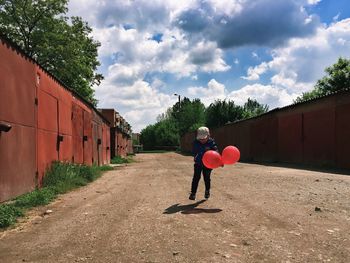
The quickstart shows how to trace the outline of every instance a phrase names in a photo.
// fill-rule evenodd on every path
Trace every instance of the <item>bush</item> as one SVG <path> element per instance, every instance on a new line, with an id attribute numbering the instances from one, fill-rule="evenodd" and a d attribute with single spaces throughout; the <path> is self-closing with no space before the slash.
<path id="1" fill-rule="evenodd" d="M 4 228 L 9 226 L 15 223 L 17 218 L 21 216 L 23 216 L 23 212 L 18 208 L 14 206 L 6 204 L 2 205 L 0 205 L 0 228 Z"/>
<path id="2" fill-rule="evenodd" d="M 13 205 L 18 208 L 29 208 L 47 204 L 51 202 L 56 196 L 56 194 L 54 190 L 50 188 L 44 188 L 39 190 L 39 189 L 29 193 L 23 195 L 15 199 L 15 201 Z"/>

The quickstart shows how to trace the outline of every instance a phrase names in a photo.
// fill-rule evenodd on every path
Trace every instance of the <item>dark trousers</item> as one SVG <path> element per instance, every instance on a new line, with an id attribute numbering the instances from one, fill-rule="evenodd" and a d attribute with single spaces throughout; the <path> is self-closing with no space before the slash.
<path id="1" fill-rule="evenodd" d="M 210 177 L 212 169 L 209 169 L 202 165 L 198 164 L 194 164 L 194 173 L 192 181 L 191 190 L 192 193 L 196 193 L 197 191 L 199 180 L 200 182 L 201 174 L 203 173 L 204 180 L 205 184 L 205 190 L 208 191 L 210 190 L 210 184 L 211 180 Z"/>

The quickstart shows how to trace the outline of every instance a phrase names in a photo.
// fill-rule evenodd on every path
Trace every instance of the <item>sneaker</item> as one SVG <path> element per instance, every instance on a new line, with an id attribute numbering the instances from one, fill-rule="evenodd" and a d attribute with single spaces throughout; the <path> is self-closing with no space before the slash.
<path id="1" fill-rule="evenodd" d="M 205 191 L 205 196 L 204 194 L 205 199 L 208 199 L 210 196 L 210 191 Z"/>
<path id="2" fill-rule="evenodd" d="M 195 193 L 191 193 L 189 197 L 190 200 L 195 200 L 195 196 L 196 194 Z"/>

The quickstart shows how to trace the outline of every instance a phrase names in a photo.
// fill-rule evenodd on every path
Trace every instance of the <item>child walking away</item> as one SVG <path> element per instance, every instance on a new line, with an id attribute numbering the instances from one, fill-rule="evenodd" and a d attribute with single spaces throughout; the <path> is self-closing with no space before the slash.
<path id="1" fill-rule="evenodd" d="M 194 173 L 191 186 L 191 193 L 189 197 L 190 200 L 195 200 L 199 181 L 201 177 L 202 172 L 203 174 L 205 185 L 205 197 L 207 200 L 210 196 L 210 187 L 211 181 L 210 177 L 212 169 L 207 168 L 203 165 L 202 158 L 206 151 L 211 150 L 218 151 L 218 148 L 214 140 L 210 137 L 210 133 L 208 127 L 200 127 L 197 131 L 197 136 L 193 143 L 194 167 Z"/>

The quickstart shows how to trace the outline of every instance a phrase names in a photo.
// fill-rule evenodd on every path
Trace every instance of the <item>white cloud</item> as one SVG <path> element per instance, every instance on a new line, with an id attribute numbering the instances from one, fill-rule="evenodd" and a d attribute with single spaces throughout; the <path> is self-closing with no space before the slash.
<path id="1" fill-rule="evenodd" d="M 282 87 L 299 94 L 311 89 L 315 85 L 316 81 L 326 74 L 324 72 L 325 67 L 330 66 L 335 63 L 340 56 L 349 57 L 350 43 L 350 19 L 346 19 L 332 24 L 328 27 L 320 27 L 314 36 L 307 38 L 298 38 L 290 40 L 288 44 L 284 47 L 275 49 L 272 52 L 273 59 L 268 62 L 264 62 L 255 67 L 248 67 L 247 76 L 242 78 L 249 80 L 258 80 L 262 74 L 269 72 L 274 74 L 271 79 L 272 84 Z"/>
<path id="2" fill-rule="evenodd" d="M 320 0 L 307 0 L 307 3 L 311 5 L 315 5 L 319 3 L 320 2 L 322 1 Z"/>
<path id="3" fill-rule="evenodd" d="M 132 85 L 126 86 L 117 86 L 110 77 L 100 86 L 95 88 L 97 98 L 99 99 L 99 108 L 115 108 L 132 126 L 133 131 L 138 132 L 148 124 L 156 122 L 156 118 L 161 112 L 165 112 L 167 108 L 171 107 L 176 101 L 175 97 L 161 92 L 155 87 L 144 81 L 137 80 Z"/>
<path id="4" fill-rule="evenodd" d="M 270 109 L 291 104 L 296 97 L 296 94 L 290 94 L 284 89 L 269 85 L 254 84 L 252 85 L 248 85 L 238 90 L 232 92 L 228 94 L 228 99 L 232 100 L 239 105 L 243 105 L 249 98 L 257 100 L 260 103 L 269 105 Z"/>
<path id="5" fill-rule="evenodd" d="M 226 71 L 230 69 L 230 65 L 229 67 L 222 58 L 223 54 L 222 50 L 218 48 L 214 42 L 199 42 L 195 47 L 190 50 L 189 55 L 189 61 L 193 64 L 197 65 L 198 70 L 206 72 L 211 72 Z"/>
<path id="6" fill-rule="evenodd" d="M 238 54 L 240 60 L 231 58 L 230 64 L 235 64 L 234 69 L 247 66 L 247 73 L 242 79 L 258 82 L 262 77 L 271 76 L 270 82 L 265 85 L 255 83 L 233 91 L 226 82 L 216 76 L 225 77 L 224 73 L 216 75 L 204 86 L 198 85 L 187 89 L 181 94 L 200 98 L 207 106 L 216 99 L 231 99 L 238 103 L 243 104 L 250 97 L 273 108 L 290 104 L 296 96 L 312 88 L 316 81 L 323 76 L 325 67 L 334 64 L 339 56 L 349 57 L 350 43 L 350 18 L 337 22 L 339 14 L 334 17 L 334 23 L 328 26 L 319 24 L 317 17 L 309 15 L 303 5 L 317 5 L 321 0 L 293 0 L 283 1 L 263 0 L 259 1 L 237 0 L 206 0 L 148 1 L 144 0 L 124 1 L 87 0 L 69 0 L 69 15 L 83 16 L 93 28 L 93 37 L 101 42 L 99 57 L 103 64 L 106 78 L 96 90 L 96 95 L 101 107 L 113 107 L 123 115 L 136 131 L 155 121 L 157 116 L 175 103 L 177 99 L 167 88 L 166 77 L 162 78 L 159 74 L 165 74 L 170 80 L 185 78 L 192 81 L 200 81 L 201 73 L 225 72 L 231 69 L 225 60 L 227 49 L 248 44 L 256 44 L 275 47 L 272 51 L 272 59 L 255 66 L 245 64 L 245 59 Z M 198 27 L 184 29 L 176 23 L 179 17 L 193 19 L 192 13 L 204 15 L 194 21 Z M 264 29 L 253 35 L 252 31 L 241 31 L 242 28 Z M 260 10 L 268 5 L 272 19 Z M 285 10 L 288 15 L 281 20 L 278 10 Z M 161 33 L 161 41 L 154 41 L 151 37 Z M 264 22 L 259 28 L 253 21 Z M 261 59 L 256 52 L 252 52 L 254 58 Z M 208 26 L 201 30 L 203 23 Z M 294 36 L 299 38 L 289 39 Z"/>
<path id="7" fill-rule="evenodd" d="M 265 73 L 268 69 L 269 67 L 267 63 L 265 62 L 264 62 L 259 65 L 255 67 L 249 67 L 247 73 L 247 77 L 241 77 L 241 78 L 252 81 L 255 80 L 259 80 L 261 74 Z"/>
<path id="8" fill-rule="evenodd" d="M 340 16 L 340 13 L 337 14 L 337 15 L 333 17 L 333 21 L 336 22 L 337 22 Z"/>
<path id="9" fill-rule="evenodd" d="M 263 85 L 259 84 L 247 85 L 237 90 L 231 92 L 226 88 L 224 84 L 220 83 L 214 79 L 213 79 L 208 82 L 208 87 L 192 87 L 188 88 L 187 92 L 190 98 L 200 98 L 203 103 L 207 106 L 211 103 L 218 99 L 223 100 L 227 99 L 232 100 L 239 105 L 243 105 L 249 98 L 257 100 L 260 103 L 269 105 L 270 109 L 287 105 L 291 104 L 298 95 L 295 93 L 293 93 L 282 87 L 275 85 Z"/>
<path id="10" fill-rule="evenodd" d="M 243 7 L 244 0 L 208 0 L 208 1 L 212 6 L 215 12 L 216 13 L 225 15 L 229 16 L 233 16 L 236 15 L 242 11 Z"/>
<path id="11" fill-rule="evenodd" d="M 218 99 L 222 100 L 226 98 L 227 91 L 224 85 L 218 82 L 214 79 L 211 79 L 208 83 L 208 87 L 189 87 L 187 90 L 188 96 L 192 98 L 200 98 L 203 103 L 207 106 L 211 103 Z"/>

